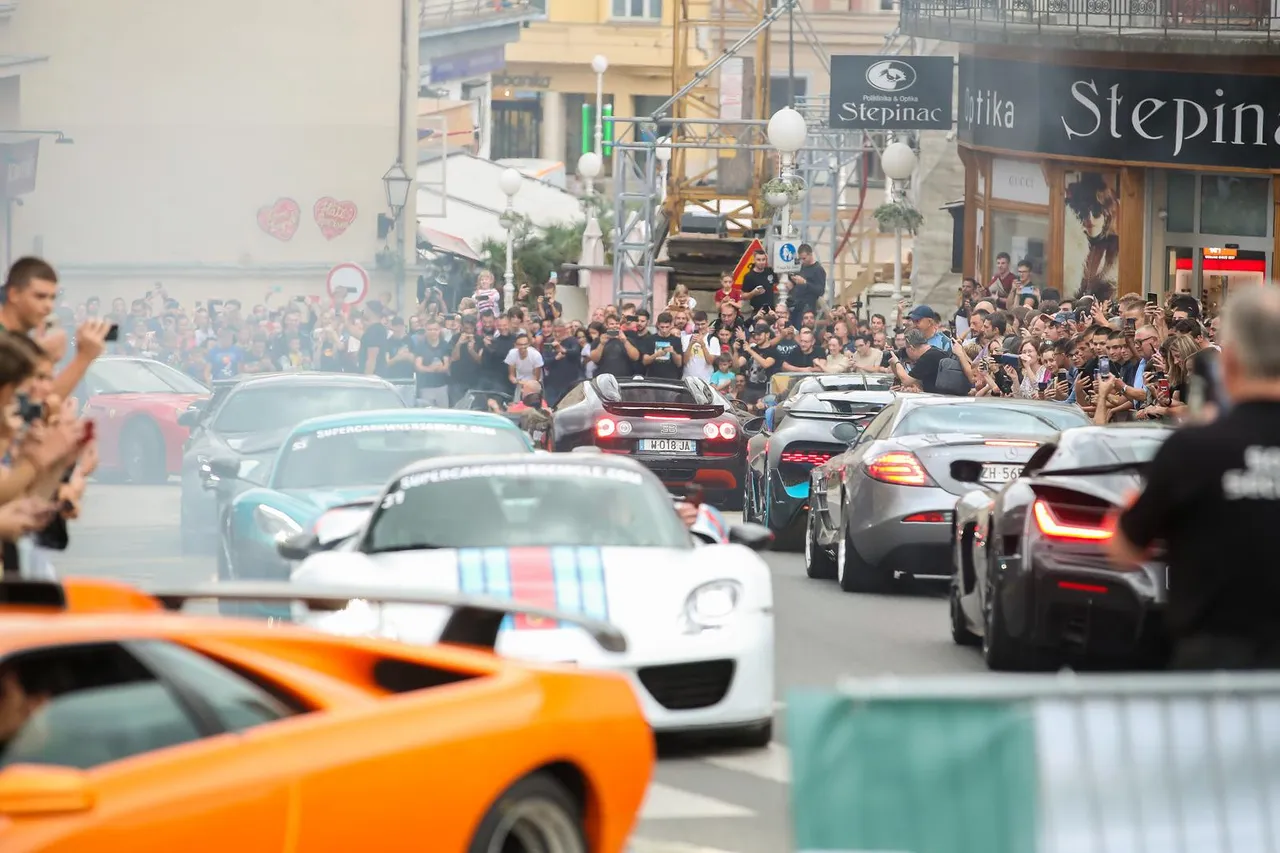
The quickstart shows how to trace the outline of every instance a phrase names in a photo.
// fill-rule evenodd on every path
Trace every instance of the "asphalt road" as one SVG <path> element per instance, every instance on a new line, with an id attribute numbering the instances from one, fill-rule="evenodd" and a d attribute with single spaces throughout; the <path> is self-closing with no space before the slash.
<path id="1" fill-rule="evenodd" d="M 787 815 L 789 766 L 786 742 L 786 694 L 792 688 L 833 686 L 843 676 L 918 675 L 982 670 L 975 651 L 954 646 L 948 634 L 945 599 L 937 592 L 903 590 L 895 595 L 854 595 L 841 593 L 834 583 L 807 580 L 800 555 L 770 554 L 767 558 L 774 571 L 777 644 L 778 716 L 774 744 L 766 750 L 736 751 L 690 743 L 665 745 L 637 834 L 634 853 L 785 853 L 792 849 Z M 188 583 L 214 579 L 213 558 L 181 556 L 178 535 L 178 491 L 176 486 L 144 487 L 97 485 L 88 491 L 83 515 L 72 530 L 72 546 L 56 564 L 62 574 L 106 575 L 134 582 Z"/>

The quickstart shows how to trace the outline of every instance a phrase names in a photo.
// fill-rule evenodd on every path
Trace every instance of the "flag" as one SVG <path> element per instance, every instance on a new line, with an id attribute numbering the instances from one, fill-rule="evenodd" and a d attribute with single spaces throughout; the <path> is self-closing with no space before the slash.
<path id="1" fill-rule="evenodd" d="M 733 278 L 736 290 L 741 290 L 745 276 L 752 266 L 752 257 L 758 252 L 765 251 L 763 244 L 757 239 L 753 239 L 742 256 L 733 271 Z"/>
<path id="2" fill-rule="evenodd" d="M 972 678 L 967 685 L 914 690 L 903 681 L 893 690 L 797 691 L 787 698 L 787 731 L 792 760 L 792 805 L 794 849 L 803 853 L 1129 853 L 1182 850 L 1198 853 L 1265 850 L 1275 841 L 1271 824 L 1280 810 L 1280 703 L 1276 682 L 1229 691 L 1205 676 L 1202 688 L 1179 692 L 1119 683 L 1114 677 L 1075 676 L 1075 687 L 1047 684 L 1047 679 L 1019 689 L 1008 680 Z"/>

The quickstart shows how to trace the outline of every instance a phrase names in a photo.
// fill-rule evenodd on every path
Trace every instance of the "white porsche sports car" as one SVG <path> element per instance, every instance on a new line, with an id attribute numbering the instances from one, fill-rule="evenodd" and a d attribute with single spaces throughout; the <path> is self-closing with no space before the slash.
<path id="1" fill-rule="evenodd" d="M 314 532 L 280 543 L 281 556 L 299 561 L 291 576 L 296 583 L 401 587 L 414 591 L 451 591 L 502 598 L 609 621 L 628 638 L 626 653 L 605 652 L 578 627 L 516 617 L 499 638 L 498 652 L 518 658 L 617 671 L 632 681 L 655 731 L 724 733 L 748 745 L 765 745 L 771 740 L 774 694 L 774 630 L 771 573 L 756 551 L 767 546 L 773 535 L 760 525 L 728 525 L 714 508 L 701 508 L 693 526 L 684 524 L 659 479 L 636 461 L 600 454 L 558 454 L 527 457 L 497 456 L 427 460 L 403 469 L 366 513 L 346 513 L 347 530 L 328 529 L 326 544 Z M 407 642 L 435 642 L 448 615 L 442 608 L 368 604 L 358 600 L 337 613 L 297 613 L 312 626 L 337 633 L 390 635 Z"/>

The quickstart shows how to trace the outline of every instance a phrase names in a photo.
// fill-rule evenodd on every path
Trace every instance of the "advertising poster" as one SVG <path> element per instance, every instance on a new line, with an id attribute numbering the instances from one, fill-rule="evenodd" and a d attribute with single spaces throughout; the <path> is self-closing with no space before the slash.
<path id="1" fill-rule="evenodd" d="M 1119 237 L 1117 232 L 1119 221 L 1118 174 L 1103 172 L 1066 172 L 1064 182 L 1063 292 L 1072 296 L 1092 294 L 1101 298 L 1112 298 L 1118 282 Z"/>

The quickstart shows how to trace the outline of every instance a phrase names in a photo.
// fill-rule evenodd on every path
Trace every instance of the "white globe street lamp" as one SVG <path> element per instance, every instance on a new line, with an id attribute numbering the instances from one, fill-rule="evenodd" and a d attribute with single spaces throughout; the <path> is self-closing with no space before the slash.
<path id="1" fill-rule="evenodd" d="M 603 77 L 609 66 L 607 58 L 603 55 L 595 55 L 591 62 L 592 69 L 596 76 L 596 90 L 594 136 L 594 153 L 598 156 L 603 156 Z"/>
<path id="2" fill-rule="evenodd" d="M 513 265 L 514 209 L 514 198 L 523 185 L 524 177 L 519 171 L 513 168 L 508 168 L 502 172 L 499 178 L 499 188 L 506 195 L 507 199 L 504 217 L 507 230 L 503 293 L 504 297 L 504 309 L 509 310 L 513 307 L 515 294 Z"/>
<path id="3" fill-rule="evenodd" d="M 776 112 L 769 120 L 766 131 L 768 142 L 780 153 L 779 180 L 789 188 L 794 184 L 796 178 L 793 172 L 795 154 L 803 148 L 807 135 L 807 124 L 803 116 L 792 107 L 784 107 Z M 779 233 L 779 241 L 788 242 L 792 236 L 791 215 L 791 192 L 782 190 L 766 193 L 765 200 L 772 208 L 781 210 Z M 785 302 L 790 283 L 789 275 L 797 268 L 793 264 L 790 269 L 779 269 L 778 291 L 779 299 Z"/>
<path id="4" fill-rule="evenodd" d="M 905 200 L 903 182 L 909 180 L 916 170 L 919 158 L 909 145 L 896 139 L 881 151 L 881 167 L 886 177 L 892 181 L 891 200 L 901 203 Z M 890 297 L 896 303 L 903 298 L 902 243 L 902 228 L 896 225 L 894 231 L 895 241 L 893 289 Z"/>
<path id="5" fill-rule="evenodd" d="M 601 75 L 605 73 L 609 66 L 608 59 L 603 55 L 595 55 L 591 62 L 591 66 L 594 73 Z"/>
<path id="6" fill-rule="evenodd" d="M 770 145 L 785 155 L 793 155 L 802 148 L 807 137 L 807 125 L 803 116 L 797 111 L 789 107 L 784 107 L 776 112 L 770 119 L 767 128 L 767 137 Z"/>

